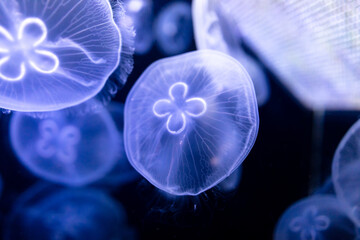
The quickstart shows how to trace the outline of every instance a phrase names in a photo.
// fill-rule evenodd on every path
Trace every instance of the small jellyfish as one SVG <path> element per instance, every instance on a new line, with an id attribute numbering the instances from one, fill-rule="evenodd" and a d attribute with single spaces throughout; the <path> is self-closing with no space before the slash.
<path id="1" fill-rule="evenodd" d="M 47 184 L 41 183 L 32 187 L 20 196 L 14 205 L 10 214 L 6 222 L 6 228 L 4 232 L 4 239 L 9 240 L 28 240 L 32 239 L 43 240 L 59 240 L 63 239 L 82 240 L 103 240 L 107 239 L 111 240 L 130 239 L 135 239 L 132 231 L 127 224 L 125 212 L 121 205 L 114 201 L 107 195 L 99 191 L 91 189 L 67 189 Z"/>
<path id="2" fill-rule="evenodd" d="M 52 112 L 45 118 L 41 119 L 30 116 L 25 113 L 15 113 L 12 117 L 10 124 L 10 138 L 13 149 L 21 163 L 36 175 L 44 179 L 68 185 L 76 186 L 90 183 L 99 179 L 112 169 L 116 162 L 118 151 L 118 145 L 119 139 L 114 122 L 108 112 L 104 110 L 94 113 L 89 113 L 82 115 L 67 115 L 65 110 Z"/>
<path id="3" fill-rule="evenodd" d="M 254 84 L 258 105 L 261 106 L 267 102 L 270 96 L 270 88 L 268 80 L 261 66 L 252 58 L 245 53 L 241 46 L 242 40 L 242 36 L 236 24 L 222 9 L 222 1 L 218 0 L 211 0 L 207 1 L 199 0 L 194 0 L 192 3 L 192 9 L 196 44 L 198 49 L 210 49 L 220 51 L 233 57 L 243 65 L 249 74 Z"/>
<path id="4" fill-rule="evenodd" d="M 127 16 L 131 21 L 136 31 L 135 44 L 135 53 L 139 55 L 143 55 L 147 53 L 151 50 L 154 40 L 152 28 L 153 16 L 153 4 L 152 0 L 125 0 L 125 7 Z"/>
<path id="5" fill-rule="evenodd" d="M 118 135 L 119 141 L 118 145 L 119 151 L 115 165 L 110 172 L 109 172 L 101 179 L 94 184 L 97 186 L 103 187 L 107 189 L 112 188 L 118 187 L 136 180 L 141 176 L 137 172 L 130 164 L 127 158 L 125 151 L 123 138 L 124 120 L 124 104 L 116 102 L 111 102 L 107 108 L 117 128 Z"/>
<path id="6" fill-rule="evenodd" d="M 53 0 L 49 1 L 37 0 L 9 0 L 0 2 L 0 89 L 0 108 L 26 112 L 40 112 L 57 110 L 77 105 L 97 95 L 103 88 L 110 75 L 119 67 L 123 40 L 110 4 L 109 0 Z"/>
<path id="7" fill-rule="evenodd" d="M 169 4 L 164 7 L 159 14 L 156 19 L 154 24 L 155 28 L 155 33 L 157 44 L 160 49 L 164 54 L 168 56 L 175 55 L 182 53 L 189 49 L 192 42 L 193 36 L 193 32 L 191 11 L 191 7 L 189 3 L 180 1 L 176 1 Z"/>
<path id="8" fill-rule="evenodd" d="M 232 173 L 243 161 L 251 150 L 256 138 L 259 124 L 257 103 L 252 81 L 245 70 L 236 60 L 222 53 L 210 50 L 201 50 L 161 60 L 150 66 L 142 75 L 136 83 L 127 98 L 125 106 L 125 149 L 129 160 L 136 170 L 155 186 L 171 194 L 178 195 L 196 195 L 216 185 Z"/>
<path id="9" fill-rule="evenodd" d="M 332 177 L 336 193 L 339 199 L 343 201 L 346 205 L 348 209 L 350 214 L 354 219 L 358 226 L 360 226 L 360 188 L 359 190 L 360 182 L 360 120 L 358 120 L 348 131 L 341 141 L 336 151 L 333 159 L 332 168 Z"/>
<path id="10" fill-rule="evenodd" d="M 297 202 L 285 211 L 285 212 L 281 217 L 274 232 L 274 240 L 352 240 L 356 239 L 357 233 L 356 227 L 349 217 L 347 216 L 346 212 L 337 198 L 332 195 L 316 195 L 301 200 Z"/>

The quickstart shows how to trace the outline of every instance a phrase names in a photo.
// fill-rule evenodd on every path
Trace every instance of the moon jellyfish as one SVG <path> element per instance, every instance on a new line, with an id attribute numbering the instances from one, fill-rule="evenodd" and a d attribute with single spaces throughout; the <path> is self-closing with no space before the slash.
<path id="1" fill-rule="evenodd" d="M 344 202 L 348 209 L 350 214 L 354 219 L 358 226 L 360 226 L 360 192 L 359 188 L 360 182 L 360 149 L 359 151 L 360 143 L 360 121 L 357 121 L 350 129 L 346 134 L 342 140 L 337 148 L 336 152 L 333 159 L 332 172 L 333 181 L 336 193 L 339 199 L 340 199 Z"/>
<path id="2" fill-rule="evenodd" d="M 244 51 L 241 46 L 242 39 L 243 37 L 235 24 L 231 21 L 230 17 L 223 12 L 220 0 L 209 0 L 205 1 L 201 0 L 193 0 L 192 5 L 193 19 L 196 44 L 198 49 L 210 49 L 220 51 L 233 57 L 241 63 L 248 72 L 253 81 L 259 106 L 263 105 L 268 101 L 270 94 L 270 89 L 268 80 L 260 66 L 249 56 Z"/>
<path id="3" fill-rule="evenodd" d="M 166 56 L 175 55 L 185 52 L 189 48 L 192 42 L 193 36 L 193 32 L 191 11 L 191 7 L 189 3 L 180 1 L 178 1 L 169 4 L 163 8 L 157 17 L 155 21 L 155 32 L 157 43 L 160 49 Z"/>
<path id="4" fill-rule="evenodd" d="M 313 110 L 344 110 L 348 109 L 359 110 L 360 106 L 359 58 L 360 48 L 360 33 L 358 29 L 360 9 L 360 2 L 355 0 L 343 1 L 334 0 L 324 1 L 304 0 L 300 1 L 290 0 L 272 0 L 264 1 L 242 0 L 220 0 L 224 14 L 230 18 L 239 31 L 243 33 L 244 40 L 277 76 L 282 84 L 306 107 Z"/>
<path id="5" fill-rule="evenodd" d="M 75 186 L 87 184 L 97 180 L 101 178 L 112 169 L 116 162 L 118 151 L 118 143 L 119 139 L 116 131 L 116 127 L 108 112 L 104 110 L 96 113 L 90 113 L 83 115 L 69 115 L 64 111 L 50 112 L 52 114 L 43 119 L 35 118 L 24 113 L 15 113 L 12 117 L 10 124 L 10 134 L 12 146 L 21 163 L 33 173 L 41 178 L 63 184 Z"/>
<path id="6" fill-rule="evenodd" d="M 28 240 L 32 239 L 43 240 L 58 240 L 62 239 L 85 240 L 89 240 L 110 239 L 114 240 L 127 239 L 132 239 L 129 227 L 127 225 L 125 212 L 123 208 L 109 197 L 103 193 L 95 190 L 85 189 L 65 189 L 45 184 L 37 184 L 21 195 L 14 205 L 6 224 L 4 239 L 9 240 Z"/>
<path id="7" fill-rule="evenodd" d="M 127 17 L 130 18 L 133 24 L 136 31 L 135 42 L 135 54 L 143 55 L 149 52 L 153 44 L 154 38 L 152 29 L 153 13 L 153 4 L 152 0 L 125 0 L 125 6 Z"/>
<path id="8" fill-rule="evenodd" d="M 340 202 L 332 195 L 316 195 L 297 202 L 285 211 L 277 224 L 274 234 L 274 240 L 334 240 L 352 240 L 356 239 L 356 227 L 347 215 Z"/>
<path id="9" fill-rule="evenodd" d="M 119 29 L 115 23 L 111 6 L 109 0 L 54 0 L 50 1 L 32 0 L 10 0 L 0 2 L 0 77 L 0 107 L 17 111 L 34 112 L 52 111 L 76 105 L 89 99 L 100 92 L 109 77 L 119 65 L 121 45 L 121 37 Z"/>
<path id="10" fill-rule="evenodd" d="M 115 166 L 105 176 L 96 183 L 95 182 L 96 186 L 108 187 L 112 188 L 113 187 L 118 187 L 125 184 L 129 183 L 139 178 L 140 176 L 130 164 L 127 158 L 125 151 L 123 138 L 124 120 L 124 108 L 123 104 L 116 102 L 111 102 L 107 108 L 117 128 L 118 138 L 119 138 L 118 142 L 118 146 L 119 149 Z"/>
<path id="11" fill-rule="evenodd" d="M 234 59 L 222 53 L 210 50 L 201 50 L 158 61 L 149 67 L 137 81 L 127 98 L 125 106 L 125 149 L 129 160 L 136 170 L 154 185 L 162 190 L 175 195 L 196 195 L 216 185 L 232 173 L 244 160 L 253 146 L 257 135 L 259 123 L 257 103 L 252 81 L 243 67 Z"/>

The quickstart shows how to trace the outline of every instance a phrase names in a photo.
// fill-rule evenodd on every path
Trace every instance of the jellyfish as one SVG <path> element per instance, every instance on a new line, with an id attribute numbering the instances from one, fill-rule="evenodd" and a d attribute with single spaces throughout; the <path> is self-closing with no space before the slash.
<path id="1" fill-rule="evenodd" d="M 68 189 L 48 184 L 40 183 L 32 187 L 20 196 L 15 203 L 6 222 L 6 228 L 4 232 L 4 239 L 9 240 L 15 239 L 20 240 L 36 239 L 39 240 L 61 240 L 59 239 L 88 240 L 111 239 L 113 240 L 128 239 L 134 239 L 131 228 L 127 225 L 126 214 L 122 206 L 104 193 L 93 189 L 84 189 L 78 188 Z"/>
<path id="2" fill-rule="evenodd" d="M 281 217 L 277 224 L 274 234 L 274 240 L 335 240 L 352 240 L 357 239 L 357 232 L 355 224 L 351 221 L 342 205 L 334 195 L 315 195 L 301 200 L 289 207 Z"/>
<path id="3" fill-rule="evenodd" d="M 119 28 L 125 23 L 119 23 L 119 12 L 117 7 L 108 0 L 54 0 L 50 1 L 36 0 L 9 0 L 0 2 L 0 89 L 0 107 L 6 109 L 25 112 L 44 112 L 58 110 L 78 105 L 96 96 L 106 86 L 107 82 L 115 73 L 119 79 L 123 79 L 127 72 L 122 68 L 130 62 L 125 58 L 121 59 L 124 50 L 129 44 L 123 30 Z"/>
<path id="4" fill-rule="evenodd" d="M 167 56 L 176 55 L 184 52 L 188 50 L 192 43 L 193 33 L 191 11 L 191 7 L 189 3 L 181 1 L 177 1 L 170 3 L 163 8 L 155 20 L 154 27 L 155 35 L 158 46 L 162 53 Z"/>
<path id="5" fill-rule="evenodd" d="M 358 226 L 360 226 L 360 189 L 359 191 L 360 178 L 359 174 L 360 170 L 360 153 L 359 149 L 360 145 L 360 120 L 358 120 L 348 131 L 341 141 L 336 151 L 333 159 L 332 168 L 332 178 L 334 185 L 336 193 L 339 199 L 343 201 L 349 211 L 350 216 L 353 217 Z"/>
<path id="6" fill-rule="evenodd" d="M 153 46 L 154 38 L 152 29 L 153 15 L 153 4 L 152 0 L 126 0 L 124 2 L 127 16 L 133 24 L 136 31 L 135 42 L 135 53 L 139 55 L 143 55 L 149 52 Z"/>
<path id="7" fill-rule="evenodd" d="M 351 0 L 346 1 L 331 0 L 327 1 L 301 0 L 303 1 L 283 0 L 255 1 L 251 0 L 215 0 L 217 6 L 221 5 L 221 9 L 232 22 L 227 26 L 232 29 L 236 29 L 243 34 L 245 43 L 277 77 L 277 78 L 302 105 L 311 110 L 319 111 L 328 110 L 360 110 L 360 103 L 359 63 L 360 43 L 360 32 L 358 31 L 359 2 Z M 198 2 L 211 2 L 198 0 Z"/>
<path id="8" fill-rule="evenodd" d="M 174 195 L 196 195 L 216 185 L 231 174 L 243 161 L 251 150 L 256 138 L 259 124 L 257 103 L 253 85 L 249 76 L 243 67 L 231 57 L 216 51 L 208 50 L 202 50 L 188 53 L 158 61 L 153 64 L 143 73 L 134 86 L 128 96 L 125 105 L 125 128 L 124 132 L 125 150 L 132 166 L 151 183 L 160 189 Z"/>
<path id="9" fill-rule="evenodd" d="M 211 0 L 207 1 L 199 0 L 194 0 L 192 3 L 192 12 L 196 44 L 198 49 L 210 49 L 220 51 L 233 57 L 241 63 L 248 72 L 253 81 L 257 98 L 258 104 L 260 106 L 264 105 L 268 100 L 270 96 L 270 88 L 268 80 L 261 66 L 252 58 L 245 53 L 241 46 L 243 37 L 237 26 L 232 20 L 230 16 L 226 15 L 222 9 L 221 2 L 220 0 Z"/>
<path id="10" fill-rule="evenodd" d="M 72 186 L 78 186 L 87 184 L 98 180 L 107 174 L 115 165 L 117 158 L 119 146 L 119 137 L 117 133 L 116 127 L 110 115 L 106 110 L 82 115 L 70 115 L 64 110 L 50 113 L 46 118 L 36 118 L 25 113 L 17 112 L 12 116 L 10 124 L 10 140 L 14 151 L 18 157 L 19 161 L 32 173 L 46 180 Z"/>
<path id="11" fill-rule="evenodd" d="M 242 175 L 242 166 L 239 166 L 234 172 L 217 185 L 217 188 L 221 190 L 219 191 L 226 192 L 230 192 L 235 191 L 238 187 L 240 183 Z"/>
<path id="12" fill-rule="evenodd" d="M 117 102 L 111 102 L 107 108 L 117 128 L 118 138 L 119 138 L 118 142 L 119 142 L 117 147 L 119 148 L 115 165 L 105 176 L 95 183 L 95 185 L 108 189 L 118 188 L 118 187 L 132 182 L 139 178 L 140 176 L 130 164 L 127 158 L 125 151 L 123 138 L 124 120 L 124 104 Z"/>

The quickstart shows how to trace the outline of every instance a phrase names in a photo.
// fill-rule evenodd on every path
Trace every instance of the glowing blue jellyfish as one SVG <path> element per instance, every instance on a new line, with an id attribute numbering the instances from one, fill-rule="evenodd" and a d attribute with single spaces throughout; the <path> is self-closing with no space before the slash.
<path id="1" fill-rule="evenodd" d="M 159 188 L 174 195 L 196 195 L 214 186 L 231 174 L 244 160 L 254 144 L 257 134 L 259 124 L 257 103 L 252 81 L 242 66 L 234 59 L 219 52 L 208 50 L 203 50 L 189 53 L 158 61 L 149 67 L 138 80 L 127 98 L 125 106 L 125 149 L 130 162 L 146 179 Z"/>
<path id="2" fill-rule="evenodd" d="M 299 201 L 286 210 L 277 224 L 274 234 L 274 240 L 334 240 L 351 240 L 356 239 L 357 233 L 356 227 L 346 213 L 340 202 L 339 202 L 335 196 L 331 195 L 316 195 Z"/>
<path id="3" fill-rule="evenodd" d="M 108 112 L 103 110 L 97 113 L 90 113 L 83 115 L 69 115 L 64 111 L 51 112 L 50 115 L 43 119 L 35 118 L 24 113 L 15 113 L 11 119 L 10 128 L 11 143 L 16 154 L 21 163 L 36 175 L 45 179 L 63 184 L 75 186 L 87 184 L 97 180 L 102 177 L 114 167 L 117 158 L 119 138 L 116 129 L 116 127 Z"/>
<path id="4" fill-rule="evenodd" d="M 109 77 L 119 65 L 122 42 L 120 31 L 115 22 L 111 6 L 109 0 L 54 0 L 50 1 L 34 0 L 9 0 L 0 2 L 0 89 L 0 108 L 29 112 L 37 112 L 57 110 L 76 105 L 85 101 L 98 94 L 105 84 Z"/>
<path id="5" fill-rule="evenodd" d="M 9 240 L 15 239 L 20 240 L 26 240 L 35 239 L 39 240 L 60 239 L 87 240 L 112 239 L 116 240 L 125 239 L 133 239 L 130 228 L 127 225 L 125 212 L 123 208 L 109 197 L 103 193 L 95 190 L 85 189 L 65 189 L 45 184 L 37 184 L 21 195 L 14 205 L 6 224 L 4 239 Z"/>
<path id="6" fill-rule="evenodd" d="M 190 46 L 192 42 L 193 36 L 193 32 L 191 10 L 190 3 L 179 1 L 168 4 L 161 11 L 157 17 L 155 21 L 155 33 L 158 46 L 163 53 L 168 56 L 172 55 L 176 55 L 185 52 Z"/>
<path id="7" fill-rule="evenodd" d="M 347 1 L 330 0 L 326 1 L 302 0 L 303 1 L 282 0 L 254 1 L 250 0 L 211 0 L 220 4 L 225 16 L 231 20 L 231 27 L 235 25 L 244 37 L 244 41 L 278 77 L 280 81 L 303 105 L 312 110 L 345 110 L 349 109 L 360 110 L 360 84 L 359 80 L 360 46 L 360 33 L 358 29 L 360 9 L 358 1 L 351 0 Z"/>
<path id="8" fill-rule="evenodd" d="M 118 146 L 117 146 L 119 150 L 117 156 L 116 164 L 115 165 L 110 172 L 109 172 L 94 185 L 98 186 L 108 188 L 118 187 L 131 182 L 139 178 L 140 176 L 130 164 L 127 158 L 125 151 L 123 138 L 124 120 L 124 108 L 123 104 L 116 102 L 112 102 L 107 108 L 112 117 L 113 120 L 117 128 L 118 138 L 119 138 L 118 142 Z"/>
<path id="9" fill-rule="evenodd" d="M 153 19 L 153 4 L 152 0 L 125 0 L 125 7 L 127 16 L 133 24 L 136 31 L 135 44 L 135 53 L 141 55 L 145 54 L 149 52 L 153 44 L 154 38 L 152 29 L 153 29 L 152 25 Z"/>
<path id="10" fill-rule="evenodd" d="M 222 9 L 221 2 L 220 0 L 211 0 L 207 1 L 199 0 L 194 0 L 192 3 L 192 9 L 196 44 L 198 49 L 210 49 L 220 51 L 233 57 L 241 63 L 245 68 L 253 81 L 259 106 L 263 105 L 268 101 L 270 94 L 270 89 L 267 77 L 259 64 L 255 62 L 252 58 L 245 53 L 241 46 L 243 38 L 236 24 L 232 21 L 230 16 L 226 15 Z"/>
<path id="11" fill-rule="evenodd" d="M 337 148 L 336 152 L 333 159 L 332 172 L 332 176 L 336 194 L 337 194 L 338 198 L 344 202 L 349 211 L 350 216 L 353 217 L 358 226 L 360 226 L 360 191 L 359 187 L 360 183 L 360 174 L 359 176 L 360 168 L 360 120 L 354 124 L 346 134 Z"/>

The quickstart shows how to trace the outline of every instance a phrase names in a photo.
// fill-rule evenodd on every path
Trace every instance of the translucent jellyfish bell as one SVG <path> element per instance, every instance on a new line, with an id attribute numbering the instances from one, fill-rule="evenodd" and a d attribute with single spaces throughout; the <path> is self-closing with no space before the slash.
<path id="1" fill-rule="evenodd" d="M 360 182 L 360 120 L 358 120 L 350 129 L 343 138 L 336 150 L 333 160 L 332 169 L 332 176 L 336 194 L 346 205 L 348 209 L 350 214 L 354 219 L 358 226 L 360 226 L 360 188 L 359 190 Z"/>
<path id="2" fill-rule="evenodd" d="M 133 23 L 134 27 L 136 31 L 135 44 L 135 53 L 141 55 L 145 54 L 149 52 L 153 44 L 154 40 L 152 22 L 153 24 L 153 4 L 152 0 L 125 0 L 125 5 L 126 13 Z"/>
<path id="3" fill-rule="evenodd" d="M 7 220 L 4 235 L 4 239 L 9 240 L 28 240 L 32 239 L 43 240 L 55 239 L 90 240 L 111 239 L 115 240 L 126 239 L 133 239 L 126 222 L 126 215 L 124 209 L 105 194 L 99 191 L 88 189 L 65 189 L 50 185 L 44 184 L 37 184 L 22 194 L 15 204 Z"/>
<path id="4" fill-rule="evenodd" d="M 185 52 L 190 46 L 192 42 L 193 36 L 193 32 L 191 11 L 191 7 L 189 3 L 180 1 L 176 1 L 171 3 L 170 3 L 163 8 L 157 17 L 154 24 L 155 28 L 155 32 L 157 43 L 160 49 L 165 55 L 169 56 L 179 54 Z"/>
<path id="5" fill-rule="evenodd" d="M 127 98 L 125 106 L 125 149 L 130 162 L 140 174 L 157 187 L 169 193 L 176 195 L 196 195 L 216 185 L 232 173 L 244 160 L 254 144 L 257 135 L 259 123 L 257 103 L 252 81 L 242 66 L 234 59 L 219 52 L 208 50 L 201 50 L 161 60 L 150 66 L 137 81 Z"/>
<path id="6" fill-rule="evenodd" d="M 300 1 L 292 0 L 269 0 L 265 1 L 243 0 L 218 0 L 226 16 L 232 19 L 232 26 L 236 26 L 243 34 L 244 40 L 256 53 L 262 60 L 278 77 L 280 81 L 303 105 L 312 110 L 344 110 L 348 109 L 359 110 L 360 106 L 359 58 L 360 50 L 360 34 L 358 30 L 360 9 L 358 1 L 344 1 L 332 0 L 324 1 L 304 0 Z"/>
<path id="7" fill-rule="evenodd" d="M 21 163 L 36 175 L 45 179 L 63 184 L 75 186 L 87 184 L 97 180 L 101 178 L 112 169 L 116 162 L 119 146 L 119 137 L 117 133 L 115 124 L 107 111 L 103 110 L 96 113 L 90 113 L 83 115 L 70 115 L 63 111 L 52 112 L 45 118 L 41 119 L 30 116 L 24 113 L 15 113 L 12 117 L 10 125 L 10 138 L 13 149 Z"/>
<path id="8" fill-rule="evenodd" d="M 245 53 L 241 46 L 243 37 L 236 24 L 232 20 L 230 16 L 226 15 L 222 9 L 222 0 L 194 0 L 192 3 L 192 12 L 196 44 L 198 49 L 210 49 L 220 51 L 233 57 L 241 63 L 248 72 L 253 81 L 259 106 L 263 105 L 268 101 L 270 94 L 270 88 L 267 77 L 259 64 L 255 62 L 252 58 Z"/>
<path id="9" fill-rule="evenodd" d="M 237 189 L 240 183 L 242 175 L 242 166 L 239 166 L 236 170 L 221 182 L 216 186 L 223 192 L 231 192 Z"/>
<path id="10" fill-rule="evenodd" d="M 316 195 L 297 202 L 285 211 L 277 224 L 274 234 L 274 240 L 326 240 L 352 240 L 356 239 L 357 233 L 356 227 L 349 217 L 347 215 L 342 205 L 334 195 Z"/>
<path id="11" fill-rule="evenodd" d="M 0 89 L 0 108 L 28 112 L 39 112 L 57 110 L 77 105 L 93 97 L 99 93 L 112 73 L 118 68 L 120 61 L 120 53 L 122 46 L 122 40 L 119 28 L 115 22 L 113 12 L 109 0 L 54 0 L 50 1 L 32 0 L 9 0 L 0 2 Z"/>

